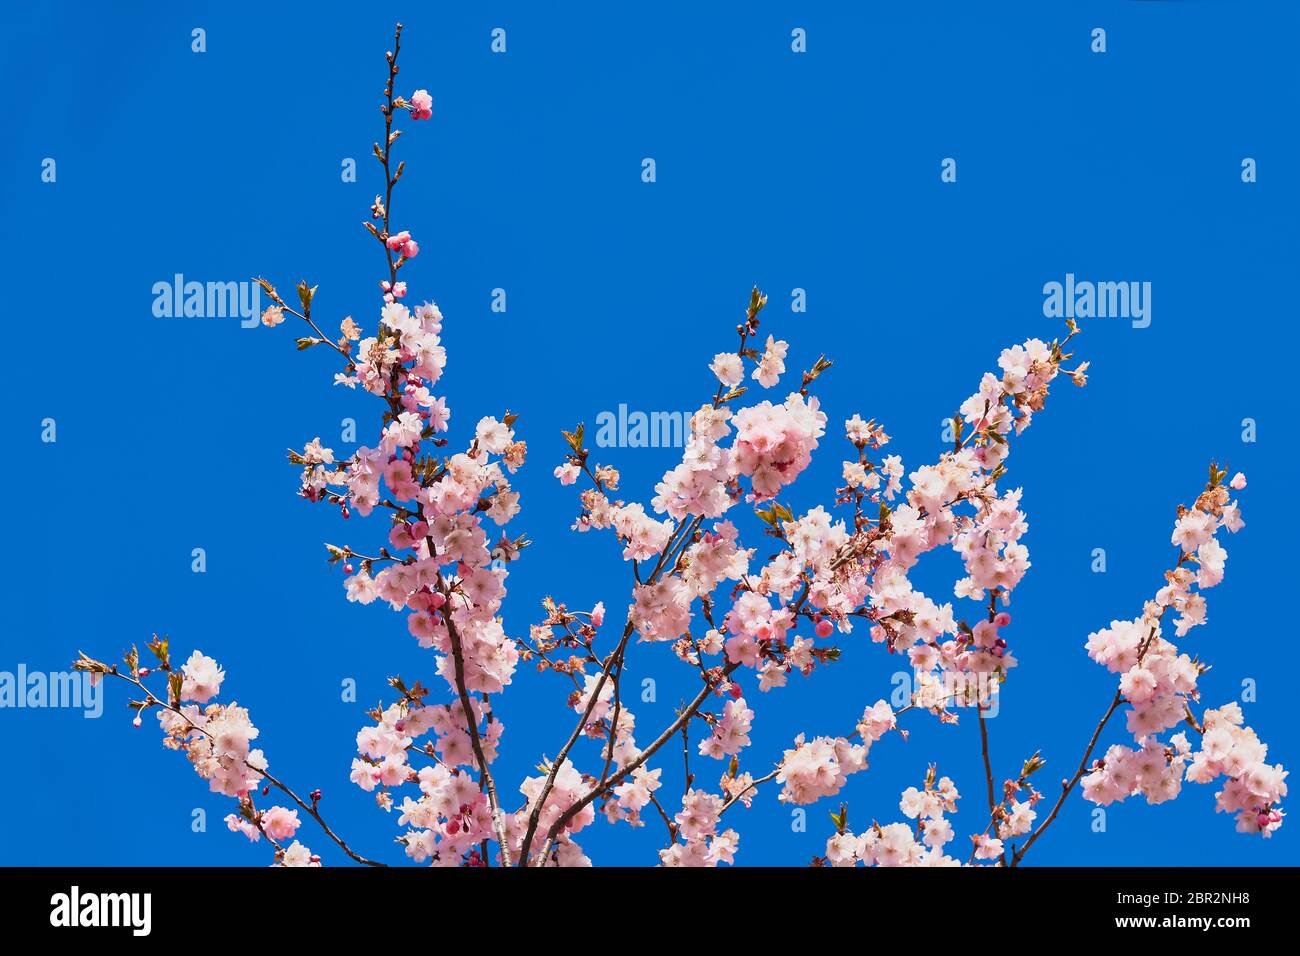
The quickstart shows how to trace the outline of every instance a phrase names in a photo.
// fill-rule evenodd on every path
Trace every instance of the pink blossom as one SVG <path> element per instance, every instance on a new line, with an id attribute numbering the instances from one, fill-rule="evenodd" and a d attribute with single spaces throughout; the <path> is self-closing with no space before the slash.
<path id="1" fill-rule="evenodd" d="M 412 118 L 416 120 L 428 120 L 432 114 L 432 98 L 426 89 L 415 90 L 410 99 Z"/>
<path id="2" fill-rule="evenodd" d="M 277 841 L 284 841 L 293 837 L 300 825 L 297 810 L 292 810 L 279 806 L 275 806 L 262 813 L 261 823 L 262 827 L 271 838 Z"/>

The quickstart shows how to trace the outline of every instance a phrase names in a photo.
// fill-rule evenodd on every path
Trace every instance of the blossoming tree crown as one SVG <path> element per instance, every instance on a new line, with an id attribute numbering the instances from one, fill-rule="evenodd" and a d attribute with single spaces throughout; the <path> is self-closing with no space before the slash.
<path id="1" fill-rule="evenodd" d="M 522 632 L 502 615 L 510 566 L 530 542 L 502 531 L 521 511 L 512 482 L 527 457 L 512 414 L 484 415 L 456 440 L 447 397 L 434 393 L 447 361 L 440 309 L 430 301 L 410 307 L 406 272 L 421 251 L 411 231 L 393 227 L 393 196 L 405 164 L 393 162 L 399 116 L 418 122 L 433 115 L 428 91 L 396 96 L 401 25 L 387 62 L 383 140 L 373 148 L 384 177 L 365 224 L 383 256 L 378 324 L 371 335 L 348 316 L 329 334 L 313 307 L 316 289 L 301 281 L 294 309 L 267 280 L 258 280 L 273 302 L 261 319 L 270 328 L 293 316 L 311 329 L 296 345 L 334 353 L 336 385 L 373 394 L 380 409 L 374 443 L 340 459 L 315 438 L 289 458 L 301 471 L 301 497 L 351 516 L 383 517 L 387 543 L 366 550 L 327 544 L 329 561 L 344 568 L 347 601 L 388 604 L 432 660 L 429 684 L 390 679 L 396 698 L 358 731 L 350 780 L 393 813 L 407 857 L 436 865 L 587 865 L 581 834 L 602 815 L 608 825 L 636 827 L 657 816 L 664 826 L 663 865 L 708 866 L 734 862 L 741 839 L 727 812 L 750 804 L 769 781 L 781 801 L 802 806 L 836 796 L 886 736 L 905 737 L 904 718 L 957 723 L 960 708 L 972 710 L 981 736 L 987 811 L 956 840 L 957 785 L 935 769 L 903 792 L 898 810 L 908 821 L 850 829 L 847 806 L 839 804 L 820 864 L 1018 866 L 1074 791 L 1100 805 L 1140 795 L 1153 805 L 1178 797 L 1184 781 L 1218 784 L 1217 809 L 1235 815 L 1237 830 L 1267 837 L 1281 825 L 1286 776 L 1234 704 L 1202 710 L 1196 683 L 1208 665 L 1180 650 L 1177 642 L 1207 619 L 1205 592 L 1222 582 L 1227 554 L 1219 535 L 1244 527 L 1235 495 L 1247 482 L 1211 464 L 1207 483 L 1190 508 L 1179 506 L 1172 536 L 1177 560 L 1134 619 L 1114 621 L 1086 638 L 1087 655 L 1117 676 L 1117 688 L 1073 774 L 1046 800 L 1032 781 L 1046 761 L 1035 753 L 999 785 L 989 757 L 986 710 L 1014 668 L 1009 598 L 1030 567 L 1020 489 L 1003 487 L 1011 447 L 1046 405 L 1051 385 L 1063 375 L 1084 386 L 1087 362 L 1068 367 L 1076 322 L 1052 343 L 1034 339 L 1006 348 L 953 418 L 954 446 L 908 472 L 880 423 L 853 415 L 844 422 L 842 482 L 829 503 L 797 515 L 779 501 L 828 438 L 828 418 L 812 388 L 832 363 L 823 358 L 793 381 L 786 367 L 788 343 L 759 331 L 765 297 L 755 288 L 731 348 L 711 358 L 712 392 L 694 413 L 681 461 L 664 475 L 648 504 L 619 498 L 619 471 L 593 459 L 581 425 L 567 433 L 555 478 L 578 491 L 574 531 L 606 534 L 632 577 L 626 613 L 575 609 L 548 597 L 542 618 Z M 136 724 L 154 711 L 167 747 L 183 752 L 210 789 L 234 799 L 229 828 L 272 845 L 278 866 L 319 866 L 319 857 L 297 839 L 303 813 L 354 862 L 381 865 L 352 849 L 321 816 L 319 789 L 303 797 L 272 774 L 247 709 L 218 701 L 227 673 L 201 651 L 173 661 L 168 640 L 153 638 L 148 667 L 133 647 L 119 666 L 82 655 L 74 667 L 131 683 Z M 747 754 L 757 702 L 740 688 L 778 693 L 795 671 L 806 678 L 840 658 L 835 636 L 905 656 L 919 678 L 907 707 L 867 699 L 855 726 L 801 731 L 780 756 Z M 576 716 L 552 759 L 511 789 L 492 772 L 505 732 L 492 703 L 531 668 Z M 640 727 L 621 689 L 634 655 L 669 653 L 696 676 L 698 692 L 665 727 Z M 947 548 L 958 553 L 966 571 L 943 604 L 914 587 L 909 574 L 929 552 Z M 660 792 L 668 744 L 677 738 L 716 768 L 691 775 L 679 807 Z M 739 523 L 750 523 L 780 550 L 766 561 L 743 542 Z M 1121 709 L 1132 741 L 1101 747 L 1102 732 Z M 261 804 L 274 788 L 291 805 Z"/>

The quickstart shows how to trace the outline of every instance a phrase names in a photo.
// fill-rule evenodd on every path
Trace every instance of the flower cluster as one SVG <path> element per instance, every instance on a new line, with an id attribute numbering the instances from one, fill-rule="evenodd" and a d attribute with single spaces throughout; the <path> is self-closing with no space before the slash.
<path id="1" fill-rule="evenodd" d="M 771 499 L 785 486 L 792 483 L 811 461 L 811 455 L 825 431 L 826 415 L 820 411 L 817 399 L 793 393 L 783 403 L 775 405 L 767 401 L 743 409 L 734 415 L 735 439 L 731 454 L 730 471 L 733 475 L 750 477 L 754 500 Z"/>
<path id="2" fill-rule="evenodd" d="M 247 710 L 232 702 L 228 704 L 211 703 L 201 708 L 196 704 L 206 704 L 218 691 L 225 673 L 215 661 L 196 650 L 182 667 L 179 697 L 171 707 L 159 707 L 157 717 L 165 736 L 164 745 L 171 749 L 183 750 L 201 778 L 208 782 L 211 791 L 237 798 L 243 797 L 257 788 L 267 764 L 262 751 L 251 748 L 251 742 L 258 737 L 260 731 L 252 724 Z"/>
<path id="3" fill-rule="evenodd" d="M 300 825 L 297 811 L 276 805 L 249 820 L 230 813 L 224 818 L 230 831 L 242 833 L 252 842 L 259 841 L 264 833 L 271 841 L 282 842 L 292 838 Z"/>
<path id="4" fill-rule="evenodd" d="M 560 765 L 548 790 L 546 776 L 528 777 L 519 788 L 527 801 L 524 809 L 508 817 L 507 836 L 516 855 L 520 854 L 532 813 L 539 810 L 538 826 L 544 833 L 558 824 L 562 817 L 581 800 L 590 787 L 573 765 L 566 761 Z M 590 865 L 590 861 L 572 837 L 594 821 L 595 811 L 587 805 L 570 817 L 558 835 L 554 855 L 547 855 L 546 865 L 563 866 Z"/>
<path id="5" fill-rule="evenodd" d="M 691 788 L 683 797 L 681 811 L 673 818 L 682 841 L 658 852 L 661 864 L 667 867 L 712 867 L 724 862 L 731 863 L 738 848 L 739 838 L 734 829 L 718 831 L 722 809 L 725 805 L 721 797 Z"/>
<path id="6" fill-rule="evenodd" d="M 408 856 L 417 863 L 428 861 L 435 866 L 479 865 L 483 863 L 476 846 L 492 835 L 492 819 L 486 796 L 468 772 L 450 769 L 444 764 L 422 767 L 417 776 L 420 797 L 414 800 L 407 795 L 400 806 L 399 826 L 411 827 L 401 839 Z"/>
<path id="7" fill-rule="evenodd" d="M 1266 763 L 1267 749 L 1251 728 L 1243 726 L 1243 716 L 1237 703 L 1230 703 L 1216 710 L 1207 710 L 1204 716 L 1202 746 L 1194 755 L 1187 771 L 1187 779 L 1199 783 L 1211 782 L 1220 776 L 1228 777 L 1223 789 L 1216 794 L 1218 811 L 1237 814 L 1236 830 L 1246 833 L 1257 833 L 1267 838 L 1282 825 L 1283 814 L 1277 802 L 1288 793 L 1285 779 L 1288 773 L 1280 766 Z"/>
<path id="8" fill-rule="evenodd" d="M 321 860 L 296 839 L 287 849 L 282 844 L 292 839 L 300 825 L 298 811 L 278 804 L 262 811 L 255 804 L 255 795 L 269 792 L 268 781 L 305 807 L 304 803 L 268 773 L 268 764 L 263 751 L 252 746 L 260 733 L 246 709 L 234 702 L 224 703 L 213 701 L 221 689 L 226 673 L 214 659 L 197 650 L 179 667 L 173 665 L 168 640 L 155 637 L 147 646 L 156 659 L 157 667 L 143 666 L 135 646 L 124 657 L 125 671 L 82 654 L 72 665 L 75 670 L 87 672 L 97 681 L 109 676 L 130 682 L 144 697 L 129 702 L 136 715 L 132 724 L 142 727 L 144 712 L 155 709 L 164 748 L 183 752 L 200 778 L 207 782 L 211 791 L 236 799 L 238 812 L 225 816 L 227 827 L 256 843 L 265 836 L 275 847 L 275 866 L 319 866 Z M 146 682 L 152 676 L 166 676 L 166 691 L 156 695 Z"/>
<path id="9" fill-rule="evenodd" d="M 1204 592 L 1224 579 L 1227 552 L 1216 538 L 1221 529 L 1233 534 L 1244 526 L 1238 503 L 1230 493 L 1246 487 L 1246 477 L 1239 473 L 1226 483 L 1226 472 L 1211 464 L 1208 485 L 1190 509 L 1180 507 L 1170 541 L 1180 549 L 1178 561 L 1138 620 L 1112 622 L 1110 626 L 1088 636 L 1088 655 L 1121 677 L 1115 703 L 1127 703 L 1127 726 L 1139 746 L 1112 745 L 1082 780 L 1084 798 L 1103 805 L 1141 793 L 1150 804 L 1162 803 L 1179 795 L 1184 779 L 1205 784 L 1226 776 L 1224 787 L 1217 794 L 1217 809 L 1236 814 L 1237 830 L 1269 837 L 1283 822 L 1280 800 L 1287 794 L 1286 770 L 1267 761 L 1268 748 L 1245 723 L 1238 704 L 1207 710 L 1198 724 L 1191 705 L 1199 700 L 1198 678 L 1208 668 L 1162 636 L 1161 621 L 1171 609 L 1177 614 L 1173 635 L 1176 640 L 1208 620 Z M 1202 737 L 1197 751 L 1182 732 L 1162 742 L 1158 735 L 1184 722 Z"/>
<path id="10" fill-rule="evenodd" d="M 844 737 L 819 737 L 807 742 L 803 733 L 794 739 L 794 748 L 785 751 L 775 779 L 784 786 L 777 799 L 798 805 L 808 804 L 824 797 L 838 794 L 846 782 L 847 776 L 866 768 L 871 745 L 896 726 L 896 714 L 883 699 L 865 710 L 855 730 L 863 743 L 854 744 Z"/>
<path id="11" fill-rule="evenodd" d="M 749 733 L 755 713 L 747 705 L 742 697 L 726 702 L 722 717 L 716 721 L 709 737 L 699 743 L 699 754 L 719 759 L 725 756 L 738 754 L 742 748 L 750 745 Z"/>
<path id="12" fill-rule="evenodd" d="M 935 771 L 931 768 L 922 791 L 912 786 L 903 792 L 899 806 L 904 815 L 915 822 L 912 826 L 902 822 L 885 825 L 874 824 L 858 836 L 847 829 L 847 811 L 842 808 L 837 818 L 838 832 L 828 839 L 824 861 L 830 865 L 841 867 L 859 864 L 884 867 L 917 866 L 960 866 L 960 861 L 947 855 L 944 848 L 954 837 L 953 827 L 945 815 L 955 811 L 959 794 L 953 782 L 947 776 L 935 780 Z"/>

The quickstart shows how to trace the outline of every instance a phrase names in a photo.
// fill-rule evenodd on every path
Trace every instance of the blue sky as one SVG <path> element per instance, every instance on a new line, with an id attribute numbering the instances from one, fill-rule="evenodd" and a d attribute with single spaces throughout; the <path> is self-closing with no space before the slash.
<path id="1" fill-rule="evenodd" d="M 321 786 L 329 820 L 361 851 L 397 863 L 396 823 L 346 780 L 356 732 L 392 674 L 428 680 L 432 662 L 388 609 L 348 604 L 320 543 L 373 544 L 382 531 L 301 503 L 283 450 L 317 436 L 341 451 L 340 421 L 355 416 L 365 443 L 378 413 L 366 396 L 332 388 L 327 358 L 231 318 L 155 318 L 152 286 L 179 273 L 194 281 L 319 282 L 318 307 L 374 325 L 378 253 L 359 225 L 380 180 L 369 154 L 394 19 L 406 23 L 400 90 L 430 89 L 435 115 L 404 138 L 396 220 L 422 242 L 408 278 L 414 299 L 436 298 L 444 313 L 454 442 L 482 415 L 512 409 L 530 452 L 516 527 L 535 541 L 509 579 L 506 630 L 523 634 L 547 593 L 576 607 L 626 605 L 630 576 L 610 537 L 570 533 L 575 501 L 549 474 L 564 452 L 558 431 L 610 409 L 693 409 L 712 391 L 706 362 L 729 344 L 753 283 L 771 294 L 764 329 L 789 340 L 796 370 L 826 352 L 837 364 L 817 385 L 834 428 L 792 498 L 800 508 L 829 500 L 844 452 L 837 425 L 854 412 L 883 421 L 910 470 L 941 452 L 940 426 L 1007 345 L 1059 330 L 1043 313 L 1043 283 L 1066 277 L 1152 283 L 1151 326 L 1095 319 L 1077 344 L 1093 367 L 1086 390 L 1063 386 L 1011 456 L 1007 487 L 1023 485 L 1033 569 L 1016 592 L 1011 640 L 1021 660 L 989 729 L 999 778 L 1041 748 L 1044 792 L 1073 767 L 1115 684 L 1082 650 L 1088 632 L 1137 614 L 1170 562 L 1173 508 L 1195 497 L 1212 457 L 1250 475 L 1224 585 L 1209 593 L 1209 621 L 1185 645 L 1215 666 L 1200 685 L 1211 707 L 1257 689 L 1245 712 L 1280 762 L 1295 762 L 1297 737 L 1283 645 L 1293 518 L 1296 187 L 1294 3 L 1112 2 L 1003 3 L 996 15 L 956 3 L 829 5 L 486 6 L 193 4 L 123 9 L 61 3 L 8 6 L 0 13 L 3 247 L 11 344 L 3 437 L 15 455 L 3 525 L 11 555 L 0 612 L 0 670 L 62 670 L 78 649 L 109 659 L 156 631 L 217 658 L 228 670 L 223 697 L 250 707 L 273 770 L 305 792 Z M 98 720 L 71 710 L 0 710 L 10 785 L 0 790 L 0 863 L 267 863 L 219 821 L 232 807 L 129 717 L 115 688 Z M 1027 860 L 1055 864 L 1300 863 L 1292 824 L 1269 842 L 1236 834 L 1208 787 L 1189 784 L 1174 804 L 1112 806 L 1101 834 L 1077 798 Z M 761 698 L 747 766 L 765 773 L 797 732 L 842 733 L 902 668 L 859 631 L 837 665 Z M 934 759 L 964 794 L 958 835 L 982 829 L 978 731 L 919 719 L 873 748 L 871 767 L 845 788 L 851 822 L 898 820 L 897 797 Z M 507 727 L 497 777 L 509 792 L 571 729 L 562 680 L 523 672 L 495 708 Z M 770 788 L 736 818 L 743 864 L 803 863 L 824 848 L 833 800 L 812 807 L 803 833 Z M 628 673 L 657 681 L 657 701 L 635 708 L 646 740 L 695 684 L 666 646 L 638 646 Z M 618 829 L 599 820 L 579 840 L 598 863 L 653 863 L 663 828 Z M 674 458 L 672 449 L 609 449 L 628 497 L 645 494 Z M 917 580 L 939 598 L 959 567 L 952 555 L 935 555 Z M 701 783 L 714 784 L 724 765 L 693 758 Z M 302 837 L 331 863 L 341 856 L 306 826 Z M 677 758 L 666 762 L 666 795 L 682 786 Z M 807 290 L 807 313 L 789 311 L 793 288 Z M 488 49 L 495 27 L 507 30 L 507 54 Z M 957 182 L 939 181 L 943 158 L 957 159 Z M 807 30 L 807 53 L 791 52 L 791 29 Z M 339 700 L 345 678 L 357 681 L 359 703 Z M 1257 160 L 1258 182 L 1242 183 L 1243 158 Z M 494 288 L 507 290 L 507 312 L 489 310 Z M 1107 52 L 1090 52 L 1095 27 L 1107 30 Z M 643 158 L 655 158 L 657 182 L 641 182 Z M 208 571 L 191 572 L 191 549 L 202 547 Z M 1091 572 L 1093 549 L 1106 549 L 1107 572 Z M 206 30 L 206 52 L 191 52 L 192 29 Z M 57 422 L 57 443 L 41 441 L 43 419 Z M 357 183 L 339 175 L 347 157 L 358 162 Z"/>

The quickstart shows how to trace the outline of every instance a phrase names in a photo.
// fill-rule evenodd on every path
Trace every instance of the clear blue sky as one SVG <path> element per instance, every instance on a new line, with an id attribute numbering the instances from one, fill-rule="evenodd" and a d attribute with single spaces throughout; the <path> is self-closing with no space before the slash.
<path id="1" fill-rule="evenodd" d="M 530 450 L 517 526 L 535 541 L 509 580 L 507 631 L 524 633 L 545 593 L 583 608 L 601 599 L 620 617 L 630 577 L 610 538 L 569 533 L 574 499 L 549 474 L 563 454 L 558 430 L 611 409 L 691 409 L 710 388 L 706 362 L 729 343 L 752 283 L 771 293 L 766 329 L 790 340 L 793 369 L 826 352 L 837 363 L 818 385 L 835 433 L 853 411 L 883 421 L 910 470 L 941 451 L 939 426 L 1008 344 L 1058 331 L 1042 311 L 1042 284 L 1065 277 L 1152 282 L 1151 327 L 1097 319 L 1078 343 L 1093 372 L 1085 391 L 1065 385 L 1013 454 L 1008 486 L 1023 485 L 1033 569 L 1016 593 L 1011 638 L 1021 660 L 990 729 L 999 778 L 1041 748 L 1045 791 L 1073 767 L 1115 684 L 1082 650 L 1088 632 L 1137 614 L 1171 560 L 1173 507 L 1197 494 L 1211 456 L 1249 474 L 1244 532 L 1228 540 L 1228 576 L 1187 648 L 1215 664 L 1201 685 L 1210 706 L 1257 682 L 1247 719 L 1288 766 L 1297 760 L 1288 630 L 1295 463 L 1295 3 L 1107 2 L 1004 3 L 997 15 L 965 3 L 829 4 L 482 5 L 190 4 L 128 9 L 88 4 L 7 4 L 0 16 L 0 174 L 9 348 L 3 434 L 10 458 L 0 670 L 64 668 L 78 649 L 111 659 L 156 631 L 214 656 L 228 669 L 223 697 L 250 707 L 273 770 L 305 791 L 321 786 L 330 820 L 361 851 L 398 862 L 397 825 L 346 780 L 356 733 L 392 673 L 428 681 L 431 663 L 390 610 L 348 604 L 320 543 L 374 544 L 382 530 L 302 504 L 283 451 L 317 435 L 340 451 L 339 421 L 354 415 L 367 442 L 375 404 L 330 385 L 326 356 L 294 353 L 289 337 L 224 319 L 155 319 L 154 282 L 310 278 L 322 309 L 375 322 L 376 248 L 359 226 L 379 182 L 370 150 L 394 19 L 406 23 L 400 90 L 431 90 L 435 116 L 401 141 L 408 167 L 395 207 L 423 248 L 409 275 L 413 299 L 435 298 L 445 312 L 454 441 L 481 415 L 512 408 Z M 269 858 L 219 822 L 231 807 L 159 741 L 152 721 L 133 731 L 118 688 L 98 721 L 67 710 L 0 710 L 8 783 L 0 792 L 0 863 L 263 863 Z M 1299 863 L 1294 823 L 1267 842 L 1237 834 L 1208 787 L 1189 784 L 1175 804 L 1112 806 L 1105 834 L 1091 832 L 1088 805 L 1075 800 L 1028 860 L 1044 863 Z M 761 698 L 747 766 L 764 773 L 797 732 L 839 733 L 889 688 L 900 663 L 859 633 L 837 665 Z M 964 794 L 958 836 L 982 829 L 978 732 L 918 719 L 908 742 L 891 735 L 846 790 L 851 822 L 898 820 L 897 797 L 935 758 Z M 524 672 L 496 707 L 507 728 L 497 775 L 508 792 L 571 728 L 561 679 Z M 803 834 L 769 788 L 735 818 L 743 864 L 802 863 L 823 850 L 833 801 L 812 808 Z M 664 646 L 638 646 L 628 673 L 657 680 L 657 702 L 637 705 L 639 738 L 666 724 L 694 681 Z M 598 863 L 654 863 L 662 827 L 630 831 L 598 820 L 579 840 Z M 645 493 L 674 459 L 671 449 L 621 449 L 601 456 L 622 469 L 628 496 Z M 792 502 L 806 508 L 829 497 L 845 447 L 825 443 Z M 918 578 L 939 599 L 958 564 L 941 554 Z M 331 863 L 341 856 L 306 825 L 302 837 Z M 713 785 L 724 764 L 693 758 L 703 784 Z M 682 786 L 677 758 L 665 762 L 666 795 Z M 489 52 L 492 28 L 507 29 L 508 53 Z M 790 52 L 792 28 L 806 28 L 808 53 Z M 958 182 L 940 183 L 943 158 L 958 160 Z M 1258 160 L 1258 183 L 1241 182 L 1242 158 Z M 340 702 L 343 679 L 356 679 L 360 703 Z M 793 288 L 807 289 L 808 312 L 788 310 Z M 1107 53 L 1090 52 L 1092 28 L 1107 29 Z M 507 289 L 508 312 L 490 312 L 492 289 Z M 657 160 L 657 183 L 640 182 L 642 158 Z M 207 574 L 190 572 L 194 547 L 207 550 Z M 1093 548 L 1107 550 L 1107 573 L 1090 572 Z M 358 160 L 358 183 L 340 180 L 345 157 Z M 57 420 L 57 443 L 40 441 L 44 418 Z M 206 29 L 206 53 L 191 52 L 193 28 Z M 208 832 L 191 832 L 193 810 L 207 811 Z M 1242 442 L 1242 419 L 1257 421 L 1258 441 Z M 57 181 L 41 182 L 43 159 L 57 161 Z"/>

